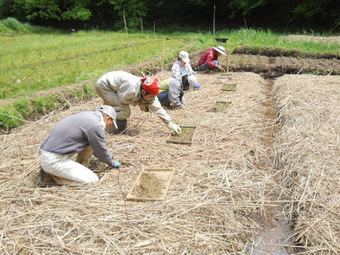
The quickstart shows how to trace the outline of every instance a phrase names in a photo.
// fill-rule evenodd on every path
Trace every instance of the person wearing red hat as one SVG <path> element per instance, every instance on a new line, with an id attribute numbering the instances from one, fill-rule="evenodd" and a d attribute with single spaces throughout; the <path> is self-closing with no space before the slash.
<path id="1" fill-rule="evenodd" d="M 124 71 L 112 71 L 105 74 L 99 78 L 96 84 L 96 90 L 98 94 L 103 100 L 104 104 L 112 106 L 116 111 L 117 114 L 116 121 L 119 128 L 110 132 L 115 133 L 120 133 L 126 129 L 127 121 L 131 114 L 130 104 L 134 106 L 138 105 L 141 110 L 146 112 L 150 111 L 154 113 L 171 129 L 178 133 L 182 132 L 179 126 L 173 123 L 171 118 L 169 115 L 161 105 L 157 97 L 160 87 L 159 89 L 158 79 L 153 79 L 149 77 L 139 77 Z"/>

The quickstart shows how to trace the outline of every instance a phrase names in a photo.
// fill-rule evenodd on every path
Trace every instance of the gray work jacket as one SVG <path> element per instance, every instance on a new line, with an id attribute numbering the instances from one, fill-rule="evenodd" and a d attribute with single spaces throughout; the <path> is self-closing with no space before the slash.
<path id="1" fill-rule="evenodd" d="M 113 156 L 107 147 L 105 135 L 105 124 L 103 120 L 102 115 L 99 111 L 94 111 L 92 112 L 88 111 L 74 114 L 67 117 L 60 121 L 54 128 L 42 144 L 40 148 L 43 150 L 64 155 L 67 154 L 75 154 L 83 150 L 88 146 L 92 146 L 95 155 L 99 160 L 109 165 L 110 166 L 114 164 Z"/>

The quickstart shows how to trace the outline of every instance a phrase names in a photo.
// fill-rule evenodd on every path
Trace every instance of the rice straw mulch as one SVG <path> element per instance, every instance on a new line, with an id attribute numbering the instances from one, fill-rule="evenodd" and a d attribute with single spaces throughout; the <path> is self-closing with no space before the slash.
<path id="1" fill-rule="evenodd" d="M 283 173 L 283 184 L 292 202 L 287 204 L 287 210 L 290 220 L 294 222 L 295 240 L 301 244 L 301 253 L 308 254 L 340 254 L 340 187 L 339 183 L 340 165 L 340 76 L 328 76 L 324 77 L 309 75 L 285 75 L 276 81 L 274 90 L 279 112 L 280 122 L 282 127 L 277 138 L 276 147 L 278 155 L 278 163 Z"/>
<path id="2" fill-rule="evenodd" d="M 27 124 L 7 135 L 0 135 L 1 160 L 0 165 L 1 186 L 0 254 L 235 254 L 244 253 L 254 241 L 258 218 L 265 217 L 266 208 L 276 203 L 270 198 L 273 190 L 281 190 L 280 185 L 273 181 L 273 176 L 277 174 L 273 168 L 264 169 L 258 166 L 262 158 L 268 156 L 266 146 L 263 142 L 264 131 L 269 124 L 264 120 L 265 112 L 262 104 L 265 99 L 263 92 L 265 82 L 260 76 L 252 73 L 233 73 L 230 78 L 222 78 L 217 74 L 199 74 L 202 89 L 186 93 L 188 106 L 180 110 L 167 110 L 176 124 L 197 126 L 194 140 L 191 146 L 165 143 L 170 132 L 157 116 L 132 107 L 132 115 L 128 122 L 128 133 L 115 136 L 107 135 L 107 141 L 116 159 L 122 163 L 120 170 L 108 170 L 97 185 L 85 187 L 56 186 L 43 188 L 37 185 L 37 178 L 40 167 L 39 146 L 58 121 L 73 113 L 86 110 L 96 110 L 101 104 L 101 99 L 97 98 L 89 102 L 72 105 L 68 110 L 51 113 L 41 120 Z M 160 202 L 135 202 L 125 201 L 125 197 L 142 168 L 174 168 L 175 171 L 165 200 Z M 221 113 L 207 112 L 208 108 L 217 101 L 232 101 L 228 109 Z M 221 92 L 223 79 L 238 84 L 235 92 Z M 169 72 L 164 72 L 157 75 L 161 78 L 171 77 Z M 328 215 L 337 208 L 328 208 Z M 318 218 L 321 223 L 324 218 Z M 305 194 L 310 196 L 309 190 Z"/>

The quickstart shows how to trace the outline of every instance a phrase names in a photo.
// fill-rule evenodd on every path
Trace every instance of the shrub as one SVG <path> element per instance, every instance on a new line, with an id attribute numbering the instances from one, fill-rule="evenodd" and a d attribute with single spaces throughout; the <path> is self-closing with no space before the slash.
<path id="1" fill-rule="evenodd" d="M 41 98 L 37 98 L 33 100 L 33 102 L 35 106 L 35 111 L 41 114 L 43 114 L 47 113 L 56 108 L 57 105 L 51 97 L 43 97 Z"/>
<path id="2" fill-rule="evenodd" d="M 30 108 L 30 103 L 28 99 L 22 99 L 24 100 L 19 100 L 14 103 L 15 107 L 17 111 L 21 116 L 23 118 L 28 118 L 32 111 Z"/>
<path id="3" fill-rule="evenodd" d="M 14 18 L 8 17 L 10 18 L 8 18 L 4 20 L 3 19 L 3 24 L 10 29 L 14 31 L 19 31 L 20 29 L 21 23 L 17 20 Z"/>
<path id="4" fill-rule="evenodd" d="M 12 128 L 18 127 L 20 125 L 21 121 L 19 117 L 15 115 L 17 114 L 16 113 L 13 109 L 7 108 L 3 108 L 1 109 L 0 110 L 0 127 L 6 131 L 7 131 Z"/>

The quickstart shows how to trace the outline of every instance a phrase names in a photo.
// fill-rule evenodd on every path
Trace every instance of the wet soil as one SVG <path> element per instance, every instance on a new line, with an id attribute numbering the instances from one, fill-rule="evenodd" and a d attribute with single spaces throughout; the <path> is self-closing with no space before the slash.
<path id="1" fill-rule="evenodd" d="M 284 248 L 290 246 L 290 242 L 289 238 L 291 235 L 290 225 L 283 219 L 282 215 L 284 204 L 276 202 L 273 202 L 271 206 L 266 208 L 266 210 L 258 217 L 257 222 L 259 226 L 256 234 L 255 241 L 250 247 L 247 254 L 259 255 L 264 254 L 287 255 L 294 251 L 289 248 Z M 273 79 L 267 79 L 267 83 L 264 91 L 266 99 L 262 104 L 265 109 L 265 116 L 264 120 L 266 123 L 266 127 L 263 132 L 262 142 L 267 148 L 264 154 L 257 165 L 257 169 L 265 169 L 269 171 L 273 170 L 278 174 L 274 174 L 273 181 L 277 183 L 281 183 L 281 175 L 279 169 L 275 169 L 274 158 L 274 152 L 272 152 L 274 141 L 279 129 L 277 122 L 276 104 L 272 95 L 272 91 L 275 80 Z M 268 198 L 270 201 L 280 201 L 280 190 L 275 190 L 274 186 L 272 186 L 273 191 Z"/>
<path id="2" fill-rule="evenodd" d="M 333 58 L 329 59 L 311 58 L 290 57 L 282 56 L 272 56 L 270 57 L 262 55 L 236 54 L 231 54 L 229 58 L 230 65 L 228 69 L 232 72 L 252 72 L 260 74 L 266 78 L 275 78 L 287 74 L 306 74 L 329 75 L 340 75 L 340 59 Z M 223 67 L 226 68 L 227 62 L 226 57 L 221 57 L 219 60 Z M 197 63 L 199 58 L 194 55 L 192 63 Z"/>

